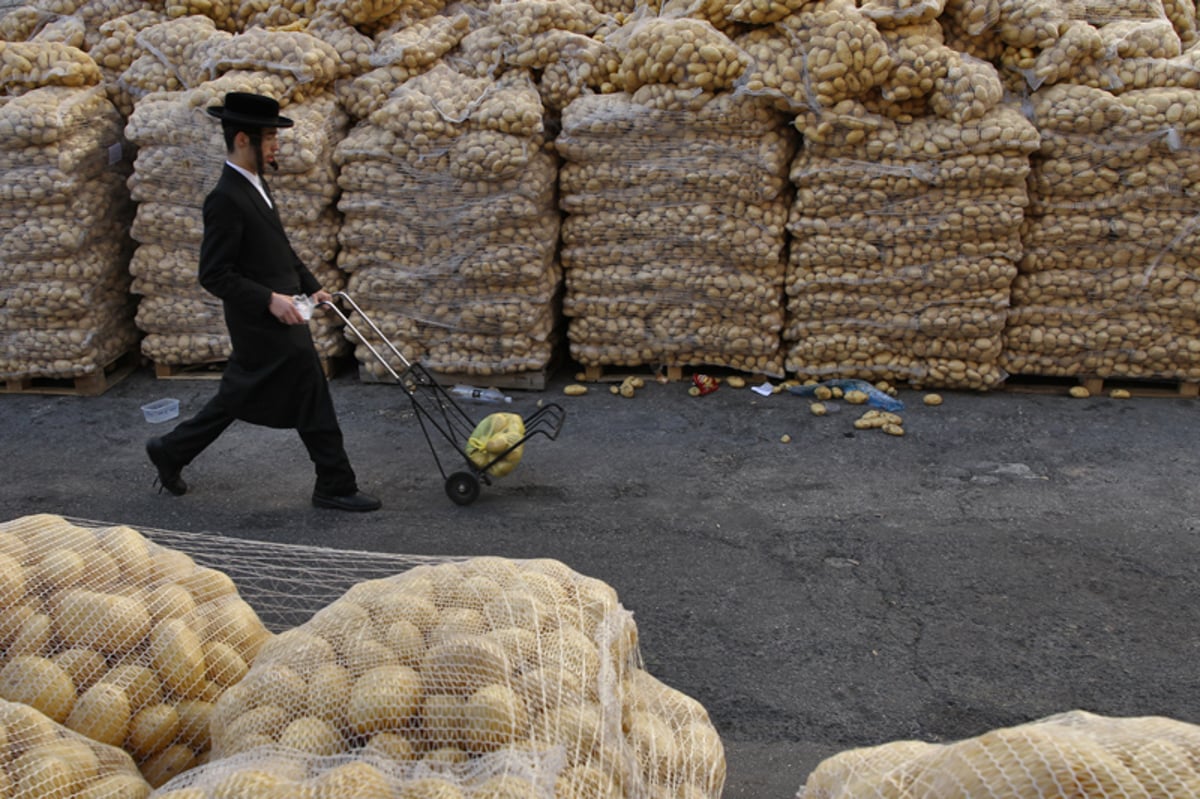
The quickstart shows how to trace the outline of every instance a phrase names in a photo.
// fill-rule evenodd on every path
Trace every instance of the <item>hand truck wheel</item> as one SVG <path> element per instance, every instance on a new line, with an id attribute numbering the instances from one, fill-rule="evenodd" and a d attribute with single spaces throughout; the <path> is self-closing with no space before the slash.
<path id="1" fill-rule="evenodd" d="M 468 472 L 456 472 L 448 476 L 445 485 L 446 493 L 453 502 L 461 506 L 469 505 L 478 498 L 480 491 L 480 485 L 476 477 Z"/>

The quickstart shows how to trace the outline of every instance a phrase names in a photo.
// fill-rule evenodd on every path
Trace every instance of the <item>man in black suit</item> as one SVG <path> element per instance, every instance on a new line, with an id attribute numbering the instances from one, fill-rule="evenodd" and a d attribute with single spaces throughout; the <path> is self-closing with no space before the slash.
<path id="1" fill-rule="evenodd" d="M 279 128 L 291 127 L 293 121 L 280 115 L 276 100 L 256 94 L 228 93 L 224 105 L 206 109 L 222 122 L 228 157 L 218 183 L 203 205 L 204 232 L 200 250 L 199 283 L 222 301 L 233 349 L 216 395 L 194 416 L 163 437 L 149 439 L 146 449 L 162 487 L 178 496 L 188 491 L 180 472 L 236 419 L 271 427 L 296 429 L 317 469 L 312 501 L 314 506 L 352 511 L 374 511 L 382 505 L 378 499 L 358 491 L 356 477 L 347 456 L 328 385 L 305 318 L 292 297 L 303 293 L 318 305 L 333 299 L 294 254 L 263 176 L 264 164 L 275 166 Z"/>

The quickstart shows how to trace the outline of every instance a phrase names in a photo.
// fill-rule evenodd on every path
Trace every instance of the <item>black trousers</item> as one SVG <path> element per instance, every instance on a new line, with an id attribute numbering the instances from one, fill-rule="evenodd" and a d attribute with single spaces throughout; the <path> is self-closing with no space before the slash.
<path id="1" fill-rule="evenodd" d="M 343 435 L 336 422 L 327 420 L 296 428 L 316 469 L 315 491 L 329 496 L 339 496 L 354 493 L 357 489 L 356 477 L 344 448 Z M 161 439 L 172 464 L 180 468 L 188 465 L 226 430 L 235 419 L 221 403 L 218 396 L 212 399 L 193 417 L 183 422 Z"/>

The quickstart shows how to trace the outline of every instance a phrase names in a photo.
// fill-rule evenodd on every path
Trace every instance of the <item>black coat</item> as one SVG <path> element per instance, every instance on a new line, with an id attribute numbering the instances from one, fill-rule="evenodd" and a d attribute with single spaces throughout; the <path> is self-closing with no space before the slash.
<path id="1" fill-rule="evenodd" d="M 199 280 L 204 288 L 222 300 L 233 350 L 216 398 L 232 416 L 252 423 L 281 428 L 313 429 L 337 426 L 326 380 L 307 325 L 285 325 L 268 311 L 272 291 L 288 296 L 320 290 L 320 284 L 299 259 L 290 244 L 276 210 L 269 206 L 248 179 L 226 164 L 216 187 L 206 197 L 203 208 L 204 232 L 200 251 Z"/>

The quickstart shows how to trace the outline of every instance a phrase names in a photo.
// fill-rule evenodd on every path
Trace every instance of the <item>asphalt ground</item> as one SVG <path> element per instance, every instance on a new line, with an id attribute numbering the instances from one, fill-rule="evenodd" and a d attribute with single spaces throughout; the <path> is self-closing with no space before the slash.
<path id="1" fill-rule="evenodd" d="M 395 385 L 361 383 L 351 370 L 331 383 L 360 483 L 385 502 L 382 511 L 359 516 L 310 507 L 311 467 L 296 434 L 237 423 L 184 473 L 193 490 L 181 498 L 155 492 L 143 442 L 171 427 L 144 422 L 141 405 L 174 396 L 189 416 L 216 390 L 212 380 L 161 380 L 144 367 L 97 396 L 0 395 L 0 520 L 41 512 L 154 529 L 369 552 L 438 556 L 552 557 L 613 586 L 637 622 L 645 667 L 662 680 L 704 703 L 726 745 L 728 799 L 791 799 L 822 758 L 847 748 L 907 738 L 944 742 L 1078 708 L 1115 716 L 1160 715 L 1200 724 L 1200 433 L 1200 400 L 945 392 L 944 405 L 926 408 L 917 391 L 902 391 L 905 436 L 853 429 L 862 408 L 841 404 L 825 417 L 812 416 L 806 399 L 724 387 L 702 398 L 688 397 L 685 383 L 650 384 L 627 400 L 594 383 L 586 397 L 563 396 L 573 372 L 565 368 L 541 391 L 516 391 L 510 409 L 528 415 L 540 401 L 561 403 L 567 416 L 558 440 L 531 439 L 520 466 L 464 508 L 451 502 L 408 395 Z M 463 406 L 480 419 L 495 406 Z"/>

